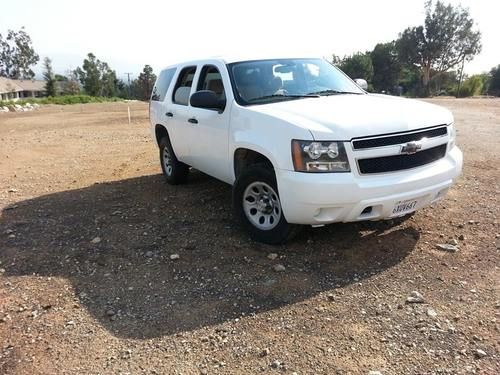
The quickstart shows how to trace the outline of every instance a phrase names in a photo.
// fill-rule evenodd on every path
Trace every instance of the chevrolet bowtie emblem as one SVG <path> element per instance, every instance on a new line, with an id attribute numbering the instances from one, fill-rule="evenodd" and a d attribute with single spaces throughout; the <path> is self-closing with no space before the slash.
<path id="1" fill-rule="evenodd" d="M 400 153 L 403 154 L 413 154 L 421 150 L 422 146 L 422 142 L 420 141 L 411 141 L 413 142 L 409 142 L 404 145 L 402 145 Z"/>

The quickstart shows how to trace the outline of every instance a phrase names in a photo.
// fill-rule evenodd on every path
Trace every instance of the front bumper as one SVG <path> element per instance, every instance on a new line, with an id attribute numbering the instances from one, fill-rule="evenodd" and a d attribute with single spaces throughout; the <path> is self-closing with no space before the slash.
<path id="1" fill-rule="evenodd" d="M 278 170 L 277 177 L 278 186 L 283 212 L 288 223 L 318 225 L 339 222 L 348 222 L 366 220 L 378 220 L 392 217 L 392 210 L 397 202 L 413 199 L 418 199 L 417 209 L 427 206 L 443 198 L 449 188 L 460 174 L 462 169 L 463 159 L 462 153 L 456 146 L 449 151 L 445 157 L 437 161 L 415 169 L 369 176 L 362 176 L 352 173 L 303 173 L 285 170 Z"/>

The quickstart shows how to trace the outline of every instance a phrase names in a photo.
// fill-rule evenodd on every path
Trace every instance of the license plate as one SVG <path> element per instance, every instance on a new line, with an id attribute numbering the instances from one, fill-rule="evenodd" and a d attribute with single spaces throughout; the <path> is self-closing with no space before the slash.
<path id="1" fill-rule="evenodd" d="M 400 201 L 396 203 L 392 211 L 392 216 L 401 216 L 414 211 L 416 208 L 418 201 L 418 199 L 414 199 L 412 200 Z"/>

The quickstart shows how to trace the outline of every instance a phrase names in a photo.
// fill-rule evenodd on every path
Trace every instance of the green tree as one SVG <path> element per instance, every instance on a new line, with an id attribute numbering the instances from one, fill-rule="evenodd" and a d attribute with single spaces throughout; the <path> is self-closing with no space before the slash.
<path id="1" fill-rule="evenodd" d="M 370 54 L 373 67 L 373 75 L 372 84 L 377 91 L 393 91 L 394 88 L 398 83 L 401 71 L 401 65 L 398 58 L 395 42 L 391 42 L 387 43 L 378 43 Z"/>
<path id="2" fill-rule="evenodd" d="M 500 96 L 500 64 L 493 68 L 492 68 L 489 74 L 489 83 L 488 94 L 496 96 Z"/>
<path id="3" fill-rule="evenodd" d="M 116 87 L 117 83 L 116 72 L 110 68 L 108 64 L 96 58 L 96 57 L 93 53 L 89 53 L 83 63 L 82 68 L 78 67 L 75 71 L 84 89 L 85 93 L 92 96 L 112 96 L 116 95 L 117 89 Z"/>
<path id="4" fill-rule="evenodd" d="M 68 81 L 68 77 L 63 75 L 57 74 L 55 74 L 54 77 L 55 81 L 60 82 L 64 82 Z"/>
<path id="5" fill-rule="evenodd" d="M 100 62 L 93 53 L 89 53 L 83 63 L 82 68 L 77 67 L 75 71 L 82 85 L 84 90 L 88 95 L 95 96 L 99 96 L 101 89 L 100 71 L 99 68 Z"/>
<path id="6" fill-rule="evenodd" d="M 351 78 L 353 79 L 360 78 L 364 79 L 367 81 L 371 81 L 373 76 L 373 67 L 371 58 L 369 53 L 356 53 L 350 56 L 344 57 L 340 63 L 339 68 Z"/>
<path id="7" fill-rule="evenodd" d="M 108 64 L 103 61 L 100 66 L 101 81 L 102 85 L 100 96 L 111 97 L 116 96 L 117 92 L 117 83 L 118 81 L 116 76 L 116 72 L 110 68 Z"/>
<path id="8" fill-rule="evenodd" d="M 459 95 L 461 97 L 467 97 L 479 95 L 482 93 L 483 85 L 484 85 L 483 78 L 481 75 L 473 75 L 465 80 L 461 86 L 460 88 Z"/>
<path id="9" fill-rule="evenodd" d="M 117 92 L 116 96 L 122 98 L 126 99 L 130 99 L 129 90 L 129 89 L 123 80 L 119 79 L 118 81 L 117 79 L 117 83 L 116 88 L 117 86 Z"/>
<path id="10" fill-rule="evenodd" d="M 50 58 L 46 57 L 43 64 L 44 65 L 44 69 L 43 76 L 46 82 L 45 87 L 45 89 L 47 96 L 56 96 L 56 81 L 54 75 Z"/>
<path id="11" fill-rule="evenodd" d="M 421 78 L 420 80 L 421 75 L 420 70 L 413 66 L 403 65 L 400 74 L 399 81 L 399 85 L 403 87 L 403 91 L 408 95 L 412 96 L 416 96 L 419 91 L 420 93 L 421 85 Z"/>
<path id="12" fill-rule="evenodd" d="M 332 64 L 337 66 L 341 64 L 342 60 L 340 57 L 334 54 L 332 54 L 332 60 L 331 62 Z"/>
<path id="13" fill-rule="evenodd" d="M 482 95 L 488 95 L 489 91 L 490 81 L 491 76 L 487 73 L 482 73 L 477 75 L 481 78 L 483 84 L 482 85 L 482 89 L 480 93 Z"/>
<path id="14" fill-rule="evenodd" d="M 63 93 L 66 95 L 76 95 L 80 93 L 80 86 L 79 82 L 78 75 L 75 70 L 68 70 L 66 77 L 65 75 L 66 80 L 61 80 L 62 83 L 63 81 Z"/>
<path id="15" fill-rule="evenodd" d="M 16 79 L 32 79 L 35 75 L 34 71 L 30 68 L 40 60 L 33 47 L 31 39 L 22 26 L 22 28 L 18 31 L 8 30 L 6 37 L 3 37 L 0 33 L 0 76 Z"/>
<path id="16" fill-rule="evenodd" d="M 156 80 L 156 76 L 153 72 L 153 68 L 149 65 L 145 65 L 142 72 L 139 75 L 136 81 L 135 86 L 135 97 L 140 100 L 146 101 L 150 99 L 152 89 Z"/>
<path id="17" fill-rule="evenodd" d="M 435 75 L 434 74 L 429 83 L 429 91 L 434 95 L 452 95 L 452 96 L 456 95 L 456 91 L 458 79 L 456 71 L 447 71 L 449 72 L 444 72 L 440 74 Z"/>
<path id="18" fill-rule="evenodd" d="M 101 93 L 102 86 L 101 81 L 101 74 L 99 70 L 99 66 L 101 63 L 95 56 L 93 53 L 89 53 L 86 59 L 83 60 L 82 68 L 79 67 L 75 70 L 85 91 L 88 95 L 97 96 Z"/>
<path id="19" fill-rule="evenodd" d="M 397 41 L 397 45 L 400 61 L 420 69 L 424 93 L 428 94 L 428 86 L 433 74 L 439 74 L 453 68 L 463 61 L 469 61 L 481 51 L 481 33 L 474 29 L 474 22 L 470 15 L 468 10 L 458 6 L 446 5 L 438 0 L 434 6 L 431 0 L 426 3 L 426 14 L 424 26 L 410 27 L 403 31 Z"/>

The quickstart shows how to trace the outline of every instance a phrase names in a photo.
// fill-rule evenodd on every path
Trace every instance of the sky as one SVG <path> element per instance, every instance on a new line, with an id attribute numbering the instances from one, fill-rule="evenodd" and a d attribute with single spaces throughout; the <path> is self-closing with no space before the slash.
<path id="1" fill-rule="evenodd" d="M 224 55 L 277 57 L 284 56 L 330 57 L 333 53 L 341 57 L 359 51 L 371 50 L 377 43 L 394 40 L 405 27 L 423 24 L 425 0 L 378 0 L 374 1 L 296 0 L 205 1 L 151 0 L 132 1 L 100 0 L 1 0 L 0 33 L 5 34 L 8 29 L 17 30 L 23 26 L 30 35 L 35 49 L 42 59 L 47 56 L 52 59 L 55 72 L 62 74 L 81 65 L 86 53 L 91 52 L 115 69 L 119 78 L 126 80 L 129 71 L 134 79 L 147 63 L 157 72 L 167 65 L 193 59 Z M 452 4 L 467 7 L 481 32 L 483 48 L 481 54 L 464 67 L 467 74 L 486 72 L 500 63 L 500 33 L 498 28 L 499 0 L 448 0 Z M 41 73 L 40 63 L 35 72 Z"/>

